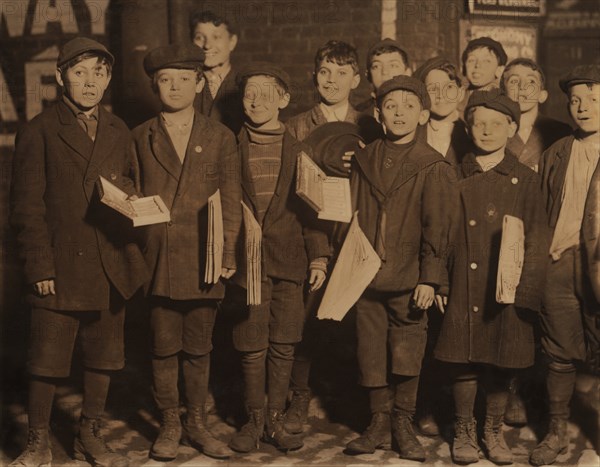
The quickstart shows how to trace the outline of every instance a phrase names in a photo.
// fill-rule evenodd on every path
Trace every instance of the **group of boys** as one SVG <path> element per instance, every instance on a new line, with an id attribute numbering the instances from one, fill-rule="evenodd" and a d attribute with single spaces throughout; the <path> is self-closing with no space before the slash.
<path id="1" fill-rule="evenodd" d="M 316 53 L 314 79 L 321 102 L 283 124 L 279 114 L 290 102 L 290 76 L 274 63 L 254 63 L 236 72 L 229 61 L 238 39 L 230 23 L 208 11 L 191 17 L 192 43 L 159 47 L 146 54 L 143 64 L 163 111 L 132 131 L 99 104 L 110 81 L 114 58 L 104 46 L 86 37 L 74 39 L 61 48 L 55 77 L 64 90 L 62 99 L 24 126 L 17 139 L 11 195 L 11 219 L 22 254 L 32 313 L 29 371 L 29 437 L 27 446 L 12 466 L 43 466 L 52 460 L 48 423 L 57 382 L 69 375 L 75 337 L 80 336 L 84 368 L 83 405 L 74 448 L 75 457 L 100 466 L 127 467 L 127 458 L 111 450 L 99 431 L 112 371 L 124 367 L 123 323 L 125 302 L 142 286 L 147 298 L 152 334 L 152 392 L 161 416 L 159 433 L 150 450 L 151 458 L 174 460 L 182 439 L 210 457 L 225 458 L 257 449 L 262 439 L 285 451 L 301 448 L 310 397 L 311 336 L 318 302 L 344 236 L 345 226 L 320 220 L 295 191 L 297 156 L 304 151 L 330 175 L 350 177 L 352 202 L 360 227 L 381 260 L 381 268 L 355 305 L 359 383 L 368 390 L 371 422 L 363 434 L 346 445 L 348 453 L 363 454 L 394 445 L 402 458 L 425 462 L 426 453 L 412 428 L 423 361 L 442 361 L 455 402 L 455 432 L 451 452 L 454 463 L 475 463 L 485 455 L 479 445 L 474 409 L 479 380 L 485 390 L 486 408 L 482 442 L 487 457 L 496 464 L 513 463 L 502 429 L 513 371 L 535 364 L 534 324 L 541 320 L 543 348 L 549 360 L 547 382 L 550 421 L 547 435 L 530 455 L 533 465 L 549 464 L 568 448 L 566 425 L 575 379 L 575 363 L 585 361 L 597 372 L 599 363 L 600 258 L 599 220 L 600 66 L 576 66 L 561 83 L 577 130 L 538 114 L 547 96 L 543 72 L 532 60 L 519 58 L 509 63 L 501 44 L 487 37 L 471 40 L 462 57 L 466 86 L 455 65 L 443 57 L 431 58 L 412 74 L 407 54 L 395 40 L 385 39 L 368 50 L 366 75 L 373 87 L 373 98 L 355 110 L 348 99 L 360 80 L 356 49 L 343 41 L 329 41 Z M 218 308 L 229 311 L 233 345 L 241 360 L 247 421 L 227 444 L 208 431 L 206 411 L 213 332 Z M 170 210 L 171 221 L 134 230 L 125 218 L 100 202 L 97 187 L 99 175 L 121 188 L 131 200 L 144 195 L 160 195 Z M 506 215 L 521 219 L 525 234 L 522 274 L 513 303 L 498 303 L 495 293 L 500 237 Z M 222 201 L 224 241 L 221 282 L 205 283 L 208 198 L 218 190 Z M 243 209 L 262 227 L 261 304 L 247 305 Z M 443 317 L 436 334 L 427 331 L 433 305 Z M 322 144 L 334 137 L 346 137 L 346 144 Z M 185 396 L 178 389 L 180 366 Z"/>

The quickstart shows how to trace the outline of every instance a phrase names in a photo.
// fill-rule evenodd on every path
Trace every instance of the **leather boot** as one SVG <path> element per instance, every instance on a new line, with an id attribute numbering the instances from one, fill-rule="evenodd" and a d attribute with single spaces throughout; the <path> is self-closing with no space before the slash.
<path id="1" fill-rule="evenodd" d="M 235 451 L 243 453 L 247 453 L 259 448 L 259 442 L 263 435 L 265 421 L 263 408 L 257 409 L 248 409 L 248 421 L 232 438 L 228 446 Z"/>
<path id="2" fill-rule="evenodd" d="M 162 411 L 162 418 L 158 436 L 152 446 L 150 453 L 151 457 L 162 460 L 171 460 L 177 457 L 178 449 L 182 434 L 182 428 L 178 408 L 173 408 Z"/>
<path id="3" fill-rule="evenodd" d="M 285 430 L 283 420 L 284 416 L 283 411 L 276 409 L 269 409 L 268 412 L 266 422 L 266 428 L 264 434 L 265 441 L 273 445 L 278 449 L 285 451 L 300 449 L 303 445 L 303 441 L 301 436 L 297 434 L 293 434 L 289 433 Z"/>
<path id="4" fill-rule="evenodd" d="M 477 441 L 476 422 L 474 418 L 468 419 L 458 417 L 455 422 L 455 432 L 451 450 L 453 462 L 457 464 L 468 464 L 477 462 L 483 457 Z"/>
<path id="5" fill-rule="evenodd" d="M 290 433 L 295 434 L 302 433 L 303 429 L 303 425 L 307 422 L 309 405 L 310 404 L 311 396 L 310 391 L 294 391 L 292 397 L 290 404 L 285 414 L 284 425 L 285 429 Z"/>
<path id="6" fill-rule="evenodd" d="M 418 421 L 418 426 L 420 433 L 426 436 L 432 437 L 439 436 L 440 432 L 439 426 L 435 418 L 432 413 L 428 413 L 421 417 Z"/>
<path id="7" fill-rule="evenodd" d="M 349 442 L 346 447 L 349 452 L 359 454 L 370 454 L 374 453 L 376 449 L 391 449 L 391 421 L 389 412 L 377 412 L 372 415 L 370 424 L 361 436 Z"/>
<path id="8" fill-rule="evenodd" d="M 423 462 L 426 458 L 425 451 L 417 438 L 413 428 L 413 422 L 412 417 L 404 413 L 400 412 L 394 410 L 392 416 L 392 430 L 393 436 L 398 446 L 400 457 L 405 459 Z"/>
<path id="9" fill-rule="evenodd" d="M 186 443 L 195 448 L 207 456 L 219 459 L 225 459 L 231 457 L 233 453 L 224 442 L 220 441 L 211 434 L 206 425 L 206 412 L 204 407 L 189 406 L 187 411 L 187 415 L 183 426 Z"/>
<path id="10" fill-rule="evenodd" d="M 513 456 L 511 451 L 507 445 L 502 430 L 503 420 L 503 416 L 486 416 L 484 428 L 484 445 L 486 449 L 489 460 L 499 465 L 513 464 Z"/>
<path id="11" fill-rule="evenodd" d="M 86 461 L 96 467 L 129 467 L 129 460 L 125 457 L 115 452 L 107 445 L 105 440 L 101 433 L 101 419 L 93 419 L 82 416 L 80 420 L 78 433 L 74 442 L 74 456 L 76 460 Z"/>
<path id="12" fill-rule="evenodd" d="M 566 419 L 554 417 L 550 421 L 548 433 L 533 451 L 530 456 L 530 463 L 536 466 L 545 465 L 554 463 L 558 455 L 566 453 L 568 449 L 567 422 Z"/>
<path id="13" fill-rule="evenodd" d="M 49 467 L 52 460 L 51 445 L 49 439 L 49 430 L 46 428 L 30 428 L 28 434 L 28 439 L 26 447 L 19 457 L 10 464 L 10 467 Z"/>

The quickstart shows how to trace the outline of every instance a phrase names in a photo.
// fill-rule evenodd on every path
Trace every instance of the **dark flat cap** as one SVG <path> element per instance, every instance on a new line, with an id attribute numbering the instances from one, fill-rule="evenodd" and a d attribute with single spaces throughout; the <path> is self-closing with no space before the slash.
<path id="1" fill-rule="evenodd" d="M 511 99 L 505 94 L 498 89 L 495 89 L 487 91 L 475 90 L 469 98 L 465 110 L 465 115 L 469 110 L 471 108 L 481 106 L 500 112 L 511 117 L 514 122 L 519 126 L 521 113 L 520 111 L 519 104 Z"/>
<path id="2" fill-rule="evenodd" d="M 506 65 L 507 61 L 507 56 L 505 51 L 501 43 L 489 37 L 483 36 L 469 41 L 462 55 L 462 61 L 463 65 L 466 62 L 467 56 L 474 49 L 482 47 L 486 47 L 495 51 L 498 58 L 499 63 L 500 67 Z"/>
<path id="3" fill-rule="evenodd" d="M 596 64 L 592 64 L 588 65 L 579 65 L 572 69 L 566 76 L 559 80 L 559 87 L 567 94 L 570 87 L 577 84 L 590 83 L 600 83 L 600 65 Z"/>
<path id="4" fill-rule="evenodd" d="M 287 92 L 290 86 L 290 75 L 278 66 L 269 62 L 254 62 L 247 65 L 238 72 L 236 79 L 239 86 L 246 79 L 252 76 L 261 75 L 271 76 L 282 82 Z"/>
<path id="5" fill-rule="evenodd" d="M 169 68 L 182 69 L 196 69 L 203 66 L 205 54 L 201 48 L 191 43 L 187 44 L 173 44 L 156 48 L 149 52 L 144 58 L 143 65 L 146 73 L 150 76 L 159 69 Z"/>
<path id="6" fill-rule="evenodd" d="M 307 144 L 313 149 L 314 157 L 315 162 L 325 171 L 328 176 L 337 176 L 348 177 L 349 171 L 343 165 L 342 156 L 349 151 L 357 151 L 360 147 L 359 142 L 364 142 L 360 134 L 361 131 L 359 125 L 349 122 L 330 122 L 317 126 L 303 142 Z"/>
<path id="7" fill-rule="evenodd" d="M 64 44 L 60 51 L 57 61 L 57 67 L 60 67 L 76 57 L 87 52 L 93 52 L 103 56 L 108 60 L 111 66 L 113 65 L 115 60 L 113 56 L 104 45 L 92 39 L 85 37 L 78 37 L 71 40 Z"/>
<path id="8" fill-rule="evenodd" d="M 443 66 L 450 65 L 455 66 L 449 60 L 444 57 L 440 56 L 436 56 L 428 60 L 416 69 L 416 70 L 413 74 L 414 77 L 424 82 L 429 72 L 433 70 L 438 69 Z"/>
<path id="9" fill-rule="evenodd" d="M 385 47 L 391 47 L 399 49 L 405 52 L 401 44 L 397 41 L 390 38 L 386 38 L 376 43 L 370 47 L 367 53 L 367 57 L 371 57 L 376 50 Z"/>
<path id="10" fill-rule="evenodd" d="M 397 90 L 402 90 L 411 92 L 417 96 L 420 100 L 424 109 L 430 110 L 431 104 L 430 96 L 424 83 L 415 77 L 401 75 L 384 82 L 377 91 L 377 102 L 379 103 L 384 96 L 390 92 Z"/>

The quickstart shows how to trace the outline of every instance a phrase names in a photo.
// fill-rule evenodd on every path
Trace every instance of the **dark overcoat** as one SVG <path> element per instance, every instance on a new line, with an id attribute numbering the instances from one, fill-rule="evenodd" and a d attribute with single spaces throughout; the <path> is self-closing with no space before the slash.
<path id="1" fill-rule="evenodd" d="M 234 135 L 222 124 L 195 112 L 193 125 L 183 165 L 177 155 L 160 115 L 134 128 L 134 160 L 137 166 L 137 184 L 140 191 L 146 195 L 160 195 L 171 212 L 171 222 L 144 227 L 142 240 L 144 256 L 153 276 L 148 288 L 148 294 L 179 300 L 198 299 L 221 299 L 224 295 L 224 285 L 220 282 L 214 285 L 204 283 L 208 220 L 208 198 L 219 189 L 222 203 L 224 238 L 223 267 L 236 268 L 235 249 L 241 226 L 241 195 L 239 161 Z"/>
<path id="2" fill-rule="evenodd" d="M 274 194 L 262 221 L 262 272 L 263 276 L 300 283 L 306 280 L 310 262 L 317 258 L 330 256 L 330 248 L 326 233 L 316 227 L 318 225 L 315 212 L 296 194 L 296 167 L 298 154 L 303 151 L 310 155 L 310 147 L 299 142 L 286 131 L 283 138 L 281 166 Z M 242 129 L 238 137 L 239 152 L 241 156 L 243 201 L 257 218 L 256 199 L 249 162 L 249 141 L 246 129 Z M 246 287 L 245 251 L 243 247 L 238 247 L 238 271 L 233 280 L 242 287 Z"/>
<path id="3" fill-rule="evenodd" d="M 140 251 L 134 240 L 133 228 L 130 220 L 100 202 L 96 187 L 100 175 L 130 195 L 135 193 L 129 156 L 131 134 L 123 121 L 99 106 L 97 135 L 94 142 L 79 125 L 73 111 L 61 100 L 38 115 L 21 130 L 17 136 L 13 167 L 11 202 L 11 220 L 24 264 L 25 279 L 30 284 L 49 279 L 55 279 L 56 295 L 40 297 L 31 293 L 27 298 L 33 306 L 59 310 L 109 310 L 110 287 L 111 283 L 124 298 L 130 298 L 147 279 L 148 273 Z"/>
<path id="4" fill-rule="evenodd" d="M 301 141 L 307 138 L 310 133 L 318 126 L 327 123 L 327 120 L 318 103 L 312 108 L 295 116 L 290 118 L 285 124 L 288 131 L 296 140 Z M 344 121 L 352 123 L 357 123 L 360 116 L 360 113 L 355 110 L 353 106 L 349 104 L 347 113 Z"/>
<path id="5" fill-rule="evenodd" d="M 534 364 L 534 337 L 532 321 L 540 308 L 548 254 L 548 233 L 537 174 L 517 161 L 516 157 L 507 152 L 503 160 L 492 169 L 484 173 L 472 154 L 466 155 L 461 165 L 463 179 L 459 182 L 460 216 L 454 227 L 450 263 L 450 285 L 448 302 L 435 352 L 436 359 L 457 363 L 484 363 L 506 368 L 524 368 Z M 497 304 L 495 295 L 503 217 L 508 214 L 523 220 L 525 233 L 524 263 L 514 305 Z"/>

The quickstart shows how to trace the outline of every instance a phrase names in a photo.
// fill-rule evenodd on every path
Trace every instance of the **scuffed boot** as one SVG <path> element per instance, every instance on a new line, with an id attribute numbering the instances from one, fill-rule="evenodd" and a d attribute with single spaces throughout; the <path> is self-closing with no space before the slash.
<path id="1" fill-rule="evenodd" d="M 303 429 L 303 425 L 307 422 L 309 405 L 310 404 L 311 396 L 310 391 L 306 391 L 294 391 L 292 397 L 290 404 L 285 414 L 284 423 L 284 427 L 289 433 L 296 434 L 302 433 Z"/>
<path id="2" fill-rule="evenodd" d="M 530 463 L 536 466 L 545 465 L 554 463 L 558 455 L 561 454 L 566 453 L 568 448 L 567 425 L 566 419 L 553 417 L 550 421 L 549 429 L 547 434 L 544 438 L 533 451 L 530 456 Z"/>
<path id="3" fill-rule="evenodd" d="M 46 467 L 50 466 L 52 459 L 51 447 L 49 439 L 49 430 L 46 428 L 38 429 L 30 428 L 28 434 L 28 439 L 26 447 L 19 457 L 10 464 L 10 467 Z"/>
<path id="4" fill-rule="evenodd" d="M 484 445 L 486 449 L 489 460 L 499 465 L 513 464 L 513 455 L 506 443 L 502 430 L 503 421 L 502 416 L 486 416 L 484 428 Z"/>
<path id="5" fill-rule="evenodd" d="M 158 436 L 153 444 L 150 452 L 150 456 L 161 460 L 171 460 L 177 457 L 178 449 L 182 434 L 182 428 L 178 408 L 164 410 L 162 413 L 162 418 Z"/>
<path id="6" fill-rule="evenodd" d="M 519 427 L 527 424 L 527 414 L 524 402 L 519 391 L 519 383 L 516 377 L 513 377 L 510 382 L 508 399 L 504 417 L 504 421 L 507 425 Z"/>
<path id="7" fill-rule="evenodd" d="M 263 435 L 265 422 L 264 415 L 264 408 L 258 409 L 248 409 L 248 421 L 232 438 L 228 446 L 235 451 L 243 453 L 247 453 L 259 448 L 259 441 Z"/>
<path id="8" fill-rule="evenodd" d="M 101 423 L 100 419 L 92 419 L 82 416 L 79 425 L 79 430 L 74 442 L 74 456 L 76 460 L 85 461 L 96 467 L 129 467 L 129 461 L 126 457 L 114 452 L 106 443 L 101 433 Z"/>
<path id="9" fill-rule="evenodd" d="M 457 464 L 468 464 L 478 462 L 481 457 L 482 459 L 482 453 L 477 441 L 476 422 L 474 418 L 468 419 L 458 417 L 455 422 L 455 432 L 451 450 L 453 462 Z"/>
<path id="10" fill-rule="evenodd" d="M 370 424 L 361 436 L 349 442 L 346 447 L 349 452 L 359 454 L 370 454 L 374 453 L 376 449 L 391 449 L 391 421 L 389 412 L 377 412 L 372 415 Z"/>
<path id="11" fill-rule="evenodd" d="M 211 434 L 206 425 L 206 413 L 204 407 L 189 406 L 187 412 L 185 422 L 183 427 L 185 436 L 186 443 L 200 451 L 207 456 L 219 459 L 225 459 L 231 457 L 233 453 L 224 442 L 220 441 Z"/>
<path id="12" fill-rule="evenodd" d="M 421 417 L 418 421 L 418 426 L 420 433 L 426 436 L 432 437 L 439 436 L 440 432 L 439 426 L 435 418 L 432 413 L 428 413 Z"/>
<path id="13" fill-rule="evenodd" d="M 301 435 L 288 433 L 285 429 L 283 421 L 284 416 L 283 411 L 275 409 L 269 409 L 266 422 L 266 429 L 264 433 L 264 437 L 265 441 L 270 443 L 280 450 L 285 451 L 300 449 L 303 445 L 303 441 Z"/>
<path id="14" fill-rule="evenodd" d="M 422 462 L 426 460 L 426 454 L 414 431 L 412 417 L 403 413 L 394 410 L 392 417 L 392 432 L 399 449 L 400 458 Z"/>

